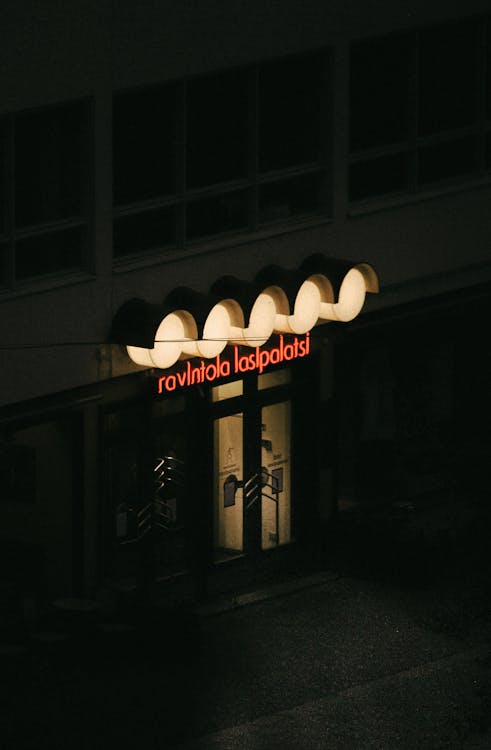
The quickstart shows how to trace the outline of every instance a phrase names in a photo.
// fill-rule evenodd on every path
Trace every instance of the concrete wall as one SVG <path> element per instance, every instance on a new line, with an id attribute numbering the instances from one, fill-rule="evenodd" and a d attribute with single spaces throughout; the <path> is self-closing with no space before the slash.
<path id="1" fill-rule="evenodd" d="M 0 33 L 0 90 L 2 94 L 1 110 L 17 109 L 73 96 L 90 95 L 101 86 L 126 87 L 226 67 L 364 36 L 431 23 L 445 18 L 489 11 L 489 3 L 485 0 L 458 1 L 450 4 L 444 0 L 380 0 L 368 3 L 358 0 L 305 0 L 301 3 L 294 0 L 246 0 L 187 0 L 177 3 L 172 0 L 86 0 L 68 5 L 57 0 L 25 0 L 21 3 L 11 0 L 3 0 Z"/>

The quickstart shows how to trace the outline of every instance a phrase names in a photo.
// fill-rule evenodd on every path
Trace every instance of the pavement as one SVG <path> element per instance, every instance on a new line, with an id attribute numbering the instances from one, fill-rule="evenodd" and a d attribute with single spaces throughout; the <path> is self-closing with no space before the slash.
<path id="1" fill-rule="evenodd" d="M 416 750 L 491 750 L 491 592 L 487 546 L 472 536 L 463 542 L 453 539 L 430 549 L 420 547 L 411 539 L 369 549 L 351 529 L 349 538 L 337 537 L 344 553 L 333 556 L 328 568 L 196 607 L 173 612 L 161 607 L 91 623 L 89 627 L 32 633 L 27 641 L 1 645 L 2 694 L 0 704 L 0 747 L 4 750 L 42 749 L 59 750 L 98 750 L 109 746 L 189 750 L 259 750 L 271 748 L 321 750 Z"/>

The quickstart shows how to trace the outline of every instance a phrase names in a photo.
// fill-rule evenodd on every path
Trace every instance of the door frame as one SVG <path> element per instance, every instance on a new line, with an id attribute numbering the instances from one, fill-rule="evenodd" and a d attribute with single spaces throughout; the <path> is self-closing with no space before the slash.
<path id="1" fill-rule="evenodd" d="M 214 426 L 216 420 L 239 413 L 243 414 L 243 476 L 239 479 L 243 485 L 250 479 L 256 476 L 259 483 L 262 463 L 261 443 L 262 408 L 277 403 L 289 402 L 291 406 L 290 461 L 291 476 L 290 481 L 291 525 L 291 542 L 280 544 L 268 549 L 262 549 L 262 500 L 260 490 L 258 500 L 248 510 L 245 490 L 243 486 L 243 515 L 242 519 L 243 539 L 243 550 L 239 556 L 253 561 L 261 557 L 268 556 L 288 547 L 295 543 L 294 527 L 296 516 L 294 509 L 295 505 L 295 455 L 294 450 L 295 440 L 294 419 L 293 415 L 295 398 L 294 367 L 286 367 L 274 368 L 278 370 L 288 369 L 291 373 L 291 379 L 289 383 L 258 390 L 258 378 L 256 374 L 245 374 L 242 379 L 243 385 L 242 395 L 210 404 L 211 461 L 214 462 Z M 216 499 L 213 489 L 214 478 L 212 470 L 211 515 L 211 532 L 212 556 L 215 562 L 214 536 L 215 508 Z"/>

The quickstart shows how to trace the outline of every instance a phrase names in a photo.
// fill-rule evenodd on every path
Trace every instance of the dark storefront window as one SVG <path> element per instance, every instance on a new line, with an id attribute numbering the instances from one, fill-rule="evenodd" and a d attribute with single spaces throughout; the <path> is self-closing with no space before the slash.
<path id="1" fill-rule="evenodd" d="M 15 286 L 16 282 L 54 273 L 83 268 L 87 262 L 87 230 L 89 175 L 88 110 L 86 102 L 77 102 L 39 110 L 7 116 L 0 125 L 0 242 L 4 255 L 1 267 L 2 281 L 7 286 Z"/>
<path id="2" fill-rule="evenodd" d="M 273 223 L 327 212 L 327 154 L 329 88 L 327 82 L 328 59 L 326 52 L 306 54 L 249 67 L 202 75 L 169 85 L 157 86 L 141 91 L 120 92 L 114 96 L 114 253 L 115 259 L 169 249 L 184 249 L 187 244 L 226 233 L 248 231 Z M 152 225 L 149 231 L 143 228 L 148 219 Z"/>
<path id="3" fill-rule="evenodd" d="M 7 501 L 34 503 L 36 499 L 36 451 L 32 445 L 26 445 L 13 441 L 0 443 L 0 480 L 2 488 L 2 500 Z"/>
<path id="4" fill-rule="evenodd" d="M 339 352 L 339 484 L 340 510 L 349 510 L 358 504 L 366 509 L 397 508 L 430 505 L 444 497 L 446 503 L 454 492 L 454 437 L 453 424 L 455 403 L 454 384 L 454 346 L 451 337 L 442 337 L 441 332 L 451 321 L 440 319 L 439 312 L 430 326 L 426 320 L 405 320 L 395 328 L 350 338 Z M 414 356 L 408 361 L 407 355 L 408 345 L 413 347 Z"/>
<path id="5" fill-rule="evenodd" d="M 350 130 L 349 195 L 351 202 L 379 196 L 416 191 L 420 188 L 480 176 L 487 168 L 485 144 L 489 134 L 489 66 L 487 88 L 485 82 L 490 40 L 489 20 L 464 19 L 459 21 L 406 33 L 359 41 L 352 45 L 350 64 Z"/>
<path id="6" fill-rule="evenodd" d="M 9 190 L 8 185 L 8 145 L 7 138 L 8 132 L 7 123 L 0 121 L 0 235 L 2 235 L 6 232 L 6 228 L 8 224 L 7 219 L 7 199 Z"/>
<path id="7" fill-rule="evenodd" d="M 105 451 L 104 460 L 104 495 L 103 576 L 106 580 L 125 581 L 130 585 L 143 585 L 152 578 L 177 574 L 185 570 L 188 564 L 189 544 L 188 509 L 184 502 L 187 456 L 186 424 L 183 398 L 154 403 L 152 407 L 142 403 L 120 405 L 107 412 L 104 418 Z"/>
<path id="8" fill-rule="evenodd" d="M 21 592 L 47 596 L 68 596 L 78 592 L 81 580 L 83 541 L 82 509 L 83 505 L 83 470 L 82 421 L 80 413 L 69 411 L 47 420 L 3 425 L 0 437 L 0 480 L 1 484 L 0 503 L 0 563 L 2 570 Z"/>
<path id="9" fill-rule="evenodd" d="M 10 256 L 10 244 L 3 242 L 0 245 L 0 288 L 8 283 L 8 271 Z"/>
<path id="10" fill-rule="evenodd" d="M 486 110 L 486 119 L 491 122 L 491 18 L 488 17 L 487 21 L 486 36 L 486 60 L 485 64 L 486 70 L 485 88 Z"/>

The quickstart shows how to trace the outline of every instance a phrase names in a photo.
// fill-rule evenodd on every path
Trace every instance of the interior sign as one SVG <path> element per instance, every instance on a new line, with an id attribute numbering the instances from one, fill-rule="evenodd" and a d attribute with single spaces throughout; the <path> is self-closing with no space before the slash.
<path id="1" fill-rule="evenodd" d="M 233 355 L 231 359 L 222 359 L 219 353 L 213 362 L 202 359 L 200 364 L 193 366 L 189 360 L 182 371 L 162 376 L 158 380 L 158 394 L 175 391 L 176 389 L 212 381 L 232 375 L 254 372 L 262 373 L 268 366 L 305 357 L 310 354 L 310 333 L 308 332 L 303 336 L 299 337 L 295 336 L 290 342 L 285 343 L 283 334 L 279 338 L 279 346 L 264 350 L 257 346 L 252 353 L 240 354 L 238 346 L 233 347 Z"/>

